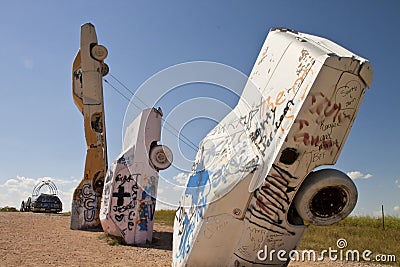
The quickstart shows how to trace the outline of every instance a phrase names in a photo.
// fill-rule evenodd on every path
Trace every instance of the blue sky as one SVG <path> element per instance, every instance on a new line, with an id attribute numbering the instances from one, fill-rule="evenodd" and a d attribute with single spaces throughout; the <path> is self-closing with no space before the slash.
<path id="1" fill-rule="evenodd" d="M 329 1 L 155 1 L 151 3 L 143 1 L 8 1 L 3 3 L 0 12 L 0 57 L 2 61 L 0 68 L 1 83 L 0 88 L 0 206 L 10 205 L 15 206 L 30 195 L 36 181 L 44 177 L 51 177 L 59 187 L 65 208 L 69 210 L 72 191 L 82 177 L 86 149 L 83 128 L 83 119 L 73 102 L 71 92 L 71 69 L 73 59 L 79 47 L 80 25 L 90 21 L 96 26 L 99 42 L 109 49 L 109 57 L 105 60 L 110 67 L 110 72 L 133 91 L 154 74 L 175 64 L 197 60 L 218 62 L 231 66 L 248 75 L 270 28 L 281 26 L 329 38 L 359 55 L 370 60 L 374 69 L 374 80 L 371 89 L 367 93 L 349 137 L 335 167 L 352 175 L 359 191 L 359 202 L 354 213 L 358 215 L 377 215 L 383 203 L 387 214 L 400 215 L 400 181 L 398 152 L 400 148 L 398 139 L 400 110 L 398 103 L 400 96 L 397 79 L 400 59 L 399 38 L 396 27 L 400 25 L 400 1 Z M 123 121 L 128 102 L 105 83 L 105 100 L 109 162 L 120 153 Z M 237 98 L 220 88 L 209 85 L 190 85 L 179 89 L 174 100 L 184 101 L 193 97 L 212 96 L 234 107 Z M 182 132 L 197 144 L 214 124 L 208 120 L 189 123 Z M 160 184 L 162 197 L 176 204 L 180 196 L 179 192 L 165 188 Z M 182 181 L 183 176 L 179 170 L 173 168 L 161 174 L 169 180 Z M 191 160 L 195 152 L 181 143 L 182 153 Z M 127 92 L 111 77 L 105 77 L 128 96 Z M 169 143 L 169 139 L 163 136 L 163 143 Z"/>

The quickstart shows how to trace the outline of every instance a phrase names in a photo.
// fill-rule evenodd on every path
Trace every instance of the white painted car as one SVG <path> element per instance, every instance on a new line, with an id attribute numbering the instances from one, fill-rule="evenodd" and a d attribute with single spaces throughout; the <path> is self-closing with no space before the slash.
<path id="1" fill-rule="evenodd" d="M 120 238 L 127 244 L 143 245 L 152 241 L 153 226 L 157 192 L 158 180 L 158 171 L 168 168 L 172 162 L 172 153 L 168 147 L 156 144 L 160 140 L 162 111 L 160 109 L 150 108 L 142 111 L 140 115 L 127 127 L 123 142 L 122 152 L 113 163 L 106 176 L 102 198 L 100 217 L 101 224 L 104 231 L 109 234 Z"/>
<path id="2" fill-rule="evenodd" d="M 237 106 L 203 139 L 175 217 L 173 240 L 173 266 L 287 266 L 288 255 L 265 257 L 261 254 L 266 246 L 269 250 L 289 252 L 296 248 L 308 224 L 329 225 L 337 222 L 349 215 L 357 202 L 357 190 L 351 179 L 339 170 L 315 168 L 335 164 L 347 138 L 367 88 L 371 86 L 373 73 L 369 62 L 340 46 L 326 39 L 279 28 L 270 31 L 257 59 Z"/>

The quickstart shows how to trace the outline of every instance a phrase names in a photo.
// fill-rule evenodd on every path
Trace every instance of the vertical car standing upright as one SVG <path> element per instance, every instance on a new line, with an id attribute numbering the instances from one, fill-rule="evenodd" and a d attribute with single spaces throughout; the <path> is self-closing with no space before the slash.
<path id="1" fill-rule="evenodd" d="M 98 43 L 95 29 L 92 24 L 88 23 L 81 26 L 81 39 L 80 48 L 73 62 L 72 77 L 72 89 L 74 102 L 84 117 L 84 126 L 87 148 L 84 175 L 82 180 L 75 190 L 73 196 L 71 215 L 71 229 L 78 230 L 102 230 L 99 218 L 99 214 L 105 174 L 107 169 L 107 154 L 105 125 L 104 106 L 102 82 L 102 77 L 108 73 L 108 66 L 103 62 L 108 53 L 106 48 Z"/>
<path id="2" fill-rule="evenodd" d="M 157 171 L 166 169 L 171 165 L 172 159 L 172 154 L 168 147 L 156 144 L 160 140 L 161 132 L 161 125 L 162 113 L 160 109 L 150 108 L 142 111 L 136 119 L 127 127 L 123 142 L 121 154 L 117 158 L 112 165 L 106 177 L 101 208 L 100 218 L 104 231 L 114 236 L 120 237 L 128 244 L 146 244 L 152 241 L 155 208 L 159 175 Z"/>

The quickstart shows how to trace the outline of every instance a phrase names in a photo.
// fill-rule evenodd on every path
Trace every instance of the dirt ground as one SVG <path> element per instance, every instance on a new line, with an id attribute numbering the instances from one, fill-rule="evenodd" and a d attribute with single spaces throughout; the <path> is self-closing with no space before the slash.
<path id="1" fill-rule="evenodd" d="M 0 212 L 0 266 L 142 266 L 171 266 L 172 260 L 172 227 L 156 224 L 153 236 L 157 242 L 150 247 L 137 247 L 120 245 L 112 246 L 107 243 L 104 233 L 80 231 L 73 231 L 69 229 L 70 220 L 69 216 L 13 212 Z M 359 263 L 332 263 L 324 262 L 319 264 L 303 263 L 296 262 L 289 265 L 291 267 L 318 266 L 366 266 Z"/>
<path id="2" fill-rule="evenodd" d="M 70 217 L 66 216 L 32 213 L 0 212 L 0 266 L 171 266 L 172 258 L 172 227 L 155 225 L 155 232 L 153 235 L 158 241 L 153 246 L 153 248 L 146 248 L 120 245 L 114 246 L 108 245 L 103 233 L 99 232 L 74 231 L 69 229 L 70 223 Z"/>

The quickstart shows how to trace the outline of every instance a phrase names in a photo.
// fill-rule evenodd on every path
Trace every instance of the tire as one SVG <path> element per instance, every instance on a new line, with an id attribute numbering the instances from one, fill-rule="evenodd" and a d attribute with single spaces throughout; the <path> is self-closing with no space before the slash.
<path id="1" fill-rule="evenodd" d="M 107 48 L 102 45 L 94 45 L 91 49 L 91 55 L 95 60 L 103 62 L 106 57 L 107 57 L 108 53 Z"/>
<path id="2" fill-rule="evenodd" d="M 166 146 L 160 145 L 156 145 L 151 149 L 149 157 L 150 159 L 151 164 L 153 165 L 156 170 L 164 170 L 168 168 L 172 163 L 173 159 L 173 155 L 171 150 Z"/>
<path id="3" fill-rule="evenodd" d="M 358 195 L 356 187 L 352 180 L 343 172 L 333 169 L 324 169 L 310 173 L 306 178 L 296 195 L 294 201 L 295 208 L 302 219 L 306 222 L 316 225 L 324 226 L 334 224 L 340 221 L 349 215 L 356 205 Z"/>
<path id="4" fill-rule="evenodd" d="M 102 77 L 106 76 L 109 72 L 109 67 L 106 63 L 102 63 L 101 66 L 101 71 Z"/>

